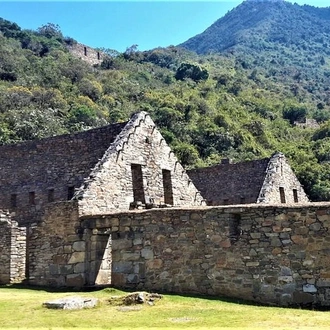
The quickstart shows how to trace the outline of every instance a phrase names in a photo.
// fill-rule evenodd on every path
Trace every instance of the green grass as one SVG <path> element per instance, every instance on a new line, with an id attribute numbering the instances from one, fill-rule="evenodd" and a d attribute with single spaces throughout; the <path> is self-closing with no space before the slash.
<path id="1" fill-rule="evenodd" d="M 119 306 L 111 305 L 108 300 L 112 295 L 125 295 L 125 292 L 112 289 L 108 289 L 92 292 L 50 292 L 39 289 L 8 287 L 0 287 L 0 329 L 85 329 L 153 329 L 220 329 L 301 329 L 330 329 L 330 314 L 326 312 L 296 309 L 292 309 L 258 306 L 223 300 L 188 297 L 173 295 L 166 295 L 153 306 L 139 306 L 139 310 L 121 311 Z M 72 311 L 64 310 L 52 310 L 42 307 L 43 302 L 50 300 L 73 295 L 85 296 L 98 298 L 100 302 L 97 308 Z"/>

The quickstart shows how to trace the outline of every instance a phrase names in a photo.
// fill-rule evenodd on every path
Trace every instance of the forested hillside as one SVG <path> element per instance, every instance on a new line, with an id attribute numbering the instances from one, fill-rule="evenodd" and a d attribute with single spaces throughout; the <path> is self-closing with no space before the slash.
<path id="1" fill-rule="evenodd" d="M 67 46 L 76 43 L 72 38 L 64 37 L 58 26 L 47 24 L 34 31 L 23 30 L 16 24 L 0 18 L 0 143 L 4 144 L 82 130 L 128 119 L 132 113 L 142 110 L 148 111 L 161 130 L 164 136 L 186 167 L 205 166 L 219 162 L 221 158 L 227 157 L 235 161 L 267 157 L 278 150 L 286 154 L 312 200 L 328 200 L 330 195 L 330 102 L 328 85 L 330 74 L 330 55 L 305 43 L 305 53 L 299 52 L 296 44 L 289 46 L 276 40 L 259 39 L 255 34 L 248 31 L 261 46 L 246 52 L 247 44 L 233 49 L 199 55 L 179 47 L 159 48 L 142 52 L 134 45 L 122 53 L 107 49 L 102 49 L 107 55 L 100 66 L 91 66 L 68 53 Z M 321 125 L 319 129 L 297 127 L 293 122 L 313 117 Z M 313 17 L 328 17 L 326 13 L 310 7 Z M 247 1 L 240 6 L 255 6 L 256 1 Z M 298 6 L 299 10 L 305 13 L 304 7 Z M 232 15 L 239 7 L 226 15 Z M 324 30 L 323 37 L 328 38 Z"/>

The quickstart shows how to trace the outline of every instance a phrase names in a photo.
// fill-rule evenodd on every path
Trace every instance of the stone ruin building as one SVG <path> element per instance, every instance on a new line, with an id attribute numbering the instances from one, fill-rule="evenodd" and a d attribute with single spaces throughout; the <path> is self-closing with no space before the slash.
<path id="1" fill-rule="evenodd" d="M 12 238 L 9 233 L 5 240 L 13 248 L 10 253 L 4 253 L 8 248 L 0 245 L 1 257 L 8 266 L 16 260 L 15 268 L 22 270 L 15 278 L 20 279 L 30 274 L 30 265 L 25 265 L 26 260 L 30 261 L 29 238 L 34 224 L 39 223 L 45 213 L 45 209 L 50 209 L 58 203 L 70 201 L 70 205 L 75 204 L 79 216 L 111 213 L 131 209 L 173 206 L 184 206 L 201 205 L 202 198 L 151 119 L 146 113 L 139 112 L 129 122 L 110 125 L 76 134 L 58 136 L 37 141 L 32 141 L 0 147 L 0 209 L 4 210 L 1 215 L 1 224 L 14 232 L 25 226 L 29 232 L 26 239 L 27 258 L 9 258 L 16 249 L 15 244 L 10 243 Z M 8 271 L 2 277 L 3 267 L 0 269 L 0 283 L 8 280 Z M 20 243 L 25 239 L 21 236 Z"/>
<path id="2" fill-rule="evenodd" d="M 188 171 L 188 175 L 206 200 L 207 205 L 227 205 L 240 204 L 263 203 L 271 204 L 282 203 L 304 203 L 308 202 L 308 198 L 305 193 L 303 188 L 282 153 L 275 153 L 272 157 L 259 160 L 247 161 L 233 164 L 227 159 L 222 160 L 221 164 L 205 168 L 201 168 Z"/>
<path id="3" fill-rule="evenodd" d="M 101 64 L 104 58 L 104 53 L 98 50 L 85 45 L 80 43 L 74 43 L 71 45 L 67 45 L 67 48 L 70 53 L 74 56 L 90 64 L 91 65 L 96 65 Z"/>
<path id="4" fill-rule="evenodd" d="M 243 196 L 249 204 L 217 206 L 204 206 L 204 199 L 165 141 L 149 116 L 143 112 L 133 115 L 130 121 L 79 133 L 0 147 L 0 284 L 24 280 L 31 285 L 80 288 L 88 286 L 110 285 L 123 288 L 164 292 L 200 294 L 231 297 L 284 306 L 330 306 L 330 260 L 329 253 L 330 203 L 308 203 L 281 154 L 254 164 L 264 174 L 253 178 L 260 183 L 259 196 Z M 280 189 L 282 184 L 287 202 L 282 204 Z M 213 190 L 211 197 L 205 196 L 209 203 L 216 203 Z M 290 183 L 283 186 L 283 180 L 288 176 Z M 296 203 L 293 189 L 297 189 L 298 203 Z M 274 186 L 275 200 L 272 196 L 271 182 Z M 247 186 L 253 183 L 246 178 Z"/>

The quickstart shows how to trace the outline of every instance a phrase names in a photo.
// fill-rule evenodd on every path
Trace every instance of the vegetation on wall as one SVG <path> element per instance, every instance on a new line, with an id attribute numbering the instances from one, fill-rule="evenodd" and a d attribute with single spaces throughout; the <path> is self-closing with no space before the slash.
<path id="1" fill-rule="evenodd" d="M 330 23 L 328 11 L 317 11 L 312 7 L 294 5 L 284 2 L 246 1 L 216 23 L 216 33 L 207 42 L 210 48 L 199 56 L 192 50 L 200 51 L 192 46 L 161 48 L 140 52 L 135 44 L 122 53 L 109 49 L 101 49 L 107 55 L 101 64 L 93 67 L 70 54 L 66 46 L 76 43 L 72 38 L 64 37 L 58 26 L 49 23 L 35 31 L 23 30 L 16 24 L 0 18 L 0 143 L 5 144 L 83 130 L 111 123 L 128 120 L 132 113 L 142 110 L 149 112 L 167 141 L 186 167 L 206 166 L 217 163 L 224 157 L 237 161 L 268 157 L 276 151 L 281 151 L 286 155 L 312 200 L 330 200 L 330 54 L 328 50 Z M 307 22 L 291 23 L 295 28 L 304 30 L 305 36 L 293 32 L 294 40 L 286 34 L 286 18 L 290 16 Z M 320 125 L 319 129 L 296 126 L 294 122 L 314 118 Z M 261 25 L 242 19 L 249 10 L 260 18 Z M 215 48 L 218 39 L 229 40 L 225 49 Z M 272 25 L 276 17 L 281 17 L 283 24 Z M 310 15 L 323 24 L 310 23 Z M 231 38 L 228 32 L 235 25 L 236 29 Z M 267 3 L 266 9 L 253 10 Z M 261 10 L 267 10 L 267 14 L 261 14 Z M 255 28 L 248 29 L 250 22 Z M 209 38 L 212 31 L 206 31 Z M 264 36 L 266 30 L 271 32 Z"/>

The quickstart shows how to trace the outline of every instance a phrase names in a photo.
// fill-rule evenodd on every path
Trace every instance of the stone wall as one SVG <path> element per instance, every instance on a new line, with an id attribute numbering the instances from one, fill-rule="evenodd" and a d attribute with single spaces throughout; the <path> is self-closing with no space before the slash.
<path id="1" fill-rule="evenodd" d="M 67 47 L 70 53 L 74 56 L 83 60 L 91 65 L 94 65 L 101 64 L 104 58 L 104 54 L 101 52 L 97 50 L 80 43 L 76 43 L 72 45 Z"/>
<path id="2" fill-rule="evenodd" d="M 17 222 L 12 220 L 9 213 L 5 211 L 0 211 L 0 280 L 0 284 L 5 284 L 19 282 L 23 281 L 25 279 L 26 243 L 26 228 L 18 226 Z"/>
<path id="3" fill-rule="evenodd" d="M 285 203 L 289 204 L 300 203 L 308 203 L 309 201 L 300 183 L 286 160 L 285 156 L 281 153 L 276 153 L 270 160 L 268 164 L 263 185 L 258 196 L 257 203 Z"/>
<path id="4" fill-rule="evenodd" d="M 207 201 L 207 205 L 223 205 L 248 204 L 256 202 L 265 177 L 268 161 L 269 163 L 269 158 L 259 160 L 249 161 L 231 164 L 229 160 L 223 160 L 220 164 L 204 168 L 193 169 L 187 171 L 189 176 L 200 191 L 202 195 Z"/>
<path id="5" fill-rule="evenodd" d="M 80 215 L 101 214 L 129 209 L 131 204 L 138 203 L 161 206 L 168 203 L 177 206 L 184 206 L 201 205 L 203 200 L 200 194 L 154 124 L 149 115 L 143 112 L 135 115 L 127 125 L 107 152 L 86 182 L 85 187 L 79 193 L 79 209 Z"/>
<path id="6" fill-rule="evenodd" d="M 179 293 L 195 293 L 219 296 L 235 297 L 264 303 L 281 305 L 330 306 L 330 260 L 329 251 L 330 203 L 318 204 L 307 206 L 267 206 L 249 205 L 245 207 L 212 207 L 196 209 L 176 209 L 154 210 L 97 217 L 86 217 L 81 224 L 86 230 L 105 229 L 111 231 L 112 245 L 112 282 L 115 286 L 156 291 L 165 291 Z"/>
<path id="7" fill-rule="evenodd" d="M 0 147 L 0 161 L 1 165 L 0 176 L 0 206 L 15 212 L 15 219 L 21 223 L 33 222 L 42 212 L 43 207 L 51 202 L 64 201 L 68 199 L 75 188 L 79 188 L 104 153 L 126 124 L 122 123 L 103 127 L 76 134 L 70 134 L 39 140 Z M 70 195 L 68 189 L 72 189 Z"/>
<path id="8" fill-rule="evenodd" d="M 282 153 L 276 153 L 270 158 L 243 162 L 232 164 L 228 161 L 211 167 L 195 169 L 187 171 L 193 182 L 206 200 L 208 205 L 235 205 L 255 203 L 285 203 L 289 204 L 294 203 L 308 203 L 309 201 L 302 187 L 287 161 L 285 157 Z"/>
<path id="9" fill-rule="evenodd" d="M 29 254 L 29 283 L 33 285 L 40 285 L 61 287 L 59 286 L 80 287 L 85 285 L 85 241 L 82 233 L 79 229 L 78 209 L 76 201 L 62 202 L 54 203 L 50 206 L 45 208 L 45 213 L 39 221 L 30 227 L 29 242 L 28 246 Z"/>

